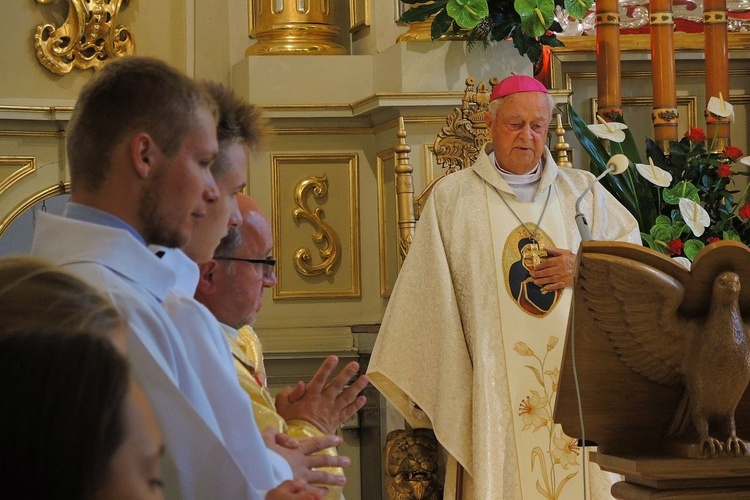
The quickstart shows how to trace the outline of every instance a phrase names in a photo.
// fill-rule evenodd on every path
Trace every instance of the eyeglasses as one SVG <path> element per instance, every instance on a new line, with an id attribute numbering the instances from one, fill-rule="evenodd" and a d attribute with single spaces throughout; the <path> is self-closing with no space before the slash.
<path id="1" fill-rule="evenodd" d="M 222 256 L 214 257 L 215 260 L 220 260 L 237 261 L 263 265 L 263 274 L 264 278 L 270 278 L 273 273 L 276 264 L 276 260 L 274 257 L 270 256 L 263 259 L 251 259 L 235 257 Z"/>

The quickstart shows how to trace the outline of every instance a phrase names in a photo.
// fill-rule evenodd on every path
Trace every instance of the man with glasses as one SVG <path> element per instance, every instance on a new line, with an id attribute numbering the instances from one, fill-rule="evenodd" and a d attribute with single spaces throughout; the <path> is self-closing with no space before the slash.
<path id="1" fill-rule="evenodd" d="M 357 396 L 367 384 L 367 378 L 363 375 L 347 387 L 347 383 L 357 372 L 360 366 L 355 362 L 349 363 L 332 381 L 327 381 L 338 364 L 336 356 L 329 356 L 309 383 L 298 382 L 295 388 L 287 388 L 279 393 L 275 401 L 268 390 L 261 345 L 252 327 L 262 303 L 263 290 L 276 284 L 274 271 L 275 259 L 271 257 L 273 242 L 269 223 L 254 199 L 239 193 L 237 200 L 242 221 L 238 227 L 232 227 L 216 249 L 212 260 L 200 265 L 201 275 L 195 298 L 209 309 L 222 324 L 233 355 L 240 383 L 252 400 L 256 422 L 261 429 L 271 425 L 295 438 L 320 436 L 334 434 L 340 425 L 365 404 L 365 396 Z M 332 489 L 329 498 L 340 496 L 340 492 Z M 335 455 L 335 449 L 331 448 L 326 453 Z"/>
<path id="2" fill-rule="evenodd" d="M 276 432 L 264 432 L 271 467 L 264 471 L 257 457 L 266 451 L 249 446 L 248 436 L 255 434 L 252 407 L 238 382 L 232 363 L 232 357 L 220 325 L 214 315 L 193 298 L 199 278 L 198 263 L 210 260 L 217 245 L 230 227 L 237 227 L 242 221 L 235 196 L 246 186 L 249 155 L 260 142 L 263 128 L 259 110 L 234 94 L 227 86 L 205 81 L 201 86 L 218 106 L 218 152 L 210 168 L 218 190 L 214 202 L 207 206 L 204 216 L 197 220 L 190 239 L 179 248 L 152 248 L 166 266 L 173 270 L 178 279 L 162 305 L 179 331 L 192 369 L 197 375 L 203 390 L 204 403 L 211 411 L 222 439 L 235 461 L 259 489 L 268 490 L 290 478 L 332 486 L 341 486 L 345 480 L 343 474 L 333 475 L 312 469 L 323 466 L 344 465 L 348 458 L 312 456 L 314 452 L 340 443 L 338 436 L 319 436 L 314 439 L 300 440 L 299 445 L 288 448 L 277 443 Z"/>

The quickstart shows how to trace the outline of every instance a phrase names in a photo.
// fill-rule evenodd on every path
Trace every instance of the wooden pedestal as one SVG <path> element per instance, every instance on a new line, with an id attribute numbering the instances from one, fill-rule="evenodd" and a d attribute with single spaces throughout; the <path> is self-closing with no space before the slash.
<path id="1" fill-rule="evenodd" d="M 750 500 L 750 457 L 734 458 L 697 459 L 663 457 L 623 457 L 591 452 L 591 460 L 599 465 L 603 470 L 623 475 L 626 479 L 612 486 L 612 495 L 619 500 L 674 499 L 719 499 Z"/>

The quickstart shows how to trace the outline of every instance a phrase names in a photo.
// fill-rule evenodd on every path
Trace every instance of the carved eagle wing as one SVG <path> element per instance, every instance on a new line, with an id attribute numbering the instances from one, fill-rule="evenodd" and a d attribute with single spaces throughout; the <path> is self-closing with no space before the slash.
<path id="1" fill-rule="evenodd" d="M 693 324 L 678 313 L 685 291 L 682 283 L 667 274 L 647 265 L 618 257 L 606 255 L 589 256 L 582 261 L 579 271 L 579 290 L 597 326 L 608 335 L 613 346 L 624 363 L 638 373 L 652 381 L 668 385 L 679 382 L 683 374 L 683 357 L 693 331 Z"/>

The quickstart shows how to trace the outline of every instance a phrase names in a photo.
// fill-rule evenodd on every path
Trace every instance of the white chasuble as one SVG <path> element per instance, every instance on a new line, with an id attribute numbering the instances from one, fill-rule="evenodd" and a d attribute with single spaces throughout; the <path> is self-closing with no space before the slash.
<path id="1" fill-rule="evenodd" d="M 572 295 L 571 288 L 547 292 L 534 284 L 529 272 L 539 261 L 537 255 L 547 247 L 569 248 L 559 199 L 554 185 L 548 187 L 549 194 L 542 192 L 533 203 L 520 203 L 506 193 L 502 200 L 496 189 L 487 185 L 487 196 L 499 289 L 499 303 L 507 380 L 511 400 L 513 427 L 521 491 L 519 499 L 583 499 L 583 477 L 577 440 L 564 435 L 560 426 L 552 421 L 552 417 Z"/>

